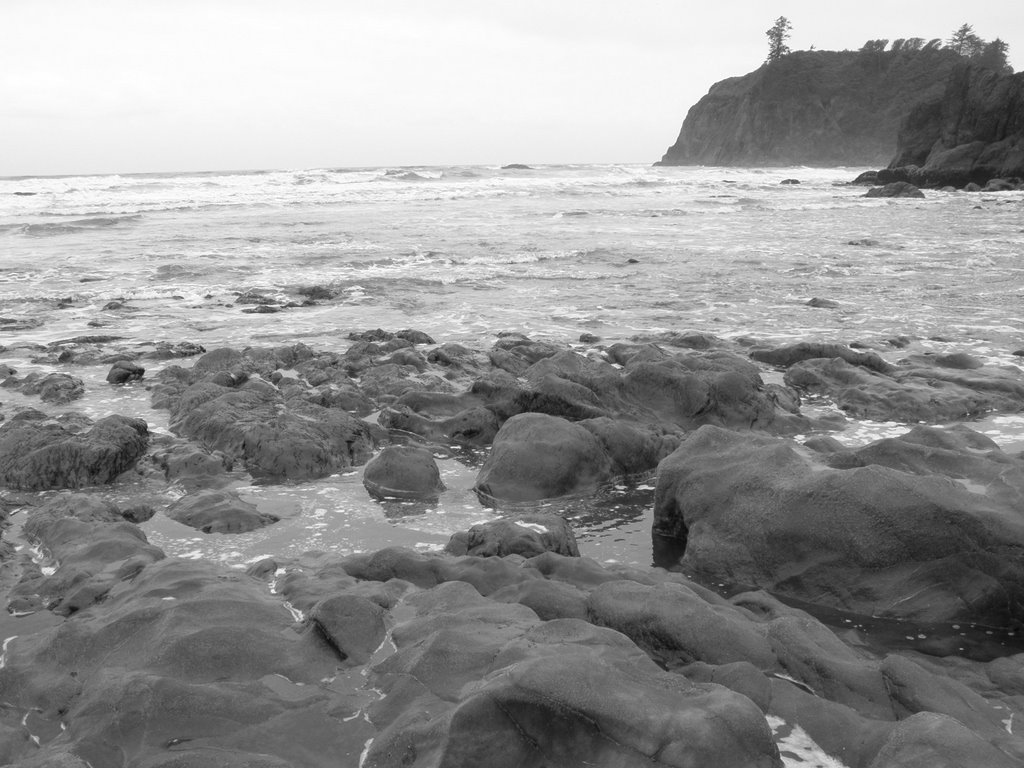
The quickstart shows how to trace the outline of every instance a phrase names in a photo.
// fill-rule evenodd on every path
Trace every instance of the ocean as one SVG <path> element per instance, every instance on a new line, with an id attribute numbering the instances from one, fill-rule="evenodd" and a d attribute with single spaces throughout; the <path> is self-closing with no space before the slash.
<path id="1" fill-rule="evenodd" d="M 68 407 L 54 408 L 10 390 L 0 390 L 0 413 L 31 405 L 52 412 L 74 409 L 95 417 L 116 413 L 144 417 L 156 434 L 167 431 L 167 413 L 150 408 L 145 382 L 115 389 L 103 381 L 109 366 L 37 364 L 38 345 L 84 335 L 115 335 L 128 344 L 162 340 L 216 347 L 304 343 L 319 351 L 344 351 L 350 331 L 415 328 L 443 341 L 488 350 L 498 332 L 511 331 L 580 348 L 685 330 L 776 344 L 803 340 L 863 343 L 894 361 L 907 353 L 888 342 L 905 336 L 914 351 L 966 351 L 996 365 L 1017 365 L 1024 345 L 1024 193 L 926 192 L 926 199 L 864 199 L 865 188 L 848 184 L 863 168 L 675 168 L 597 165 L 524 168 L 434 167 L 0 178 L 0 362 L 25 372 L 63 370 L 86 380 L 86 397 Z M 283 518 L 280 523 L 245 535 L 201 535 L 160 515 L 143 526 L 151 540 L 170 554 L 205 558 L 240 567 L 265 555 L 299 557 L 306 551 L 356 552 L 394 544 L 429 549 L 441 547 L 451 533 L 494 516 L 470 490 L 483 455 L 437 449 L 446 491 L 435 506 L 370 500 L 357 470 L 310 483 L 270 486 L 237 484 L 242 497 Z M 566 515 L 576 528 L 582 553 L 600 560 L 648 566 L 653 478 L 640 476 L 609 485 L 594 498 L 553 501 L 543 506 Z M 1024 449 L 1024 419 L 1011 415 L 980 420 L 975 426 L 1008 448 Z M 912 425 L 849 420 L 837 438 L 852 445 L 903 432 Z M 165 506 L 182 492 L 172 487 L 158 495 L 129 483 L 97 493 Z M 272 314 L 246 313 L 237 298 L 246 294 L 297 305 Z M 303 288 L 329 288 L 336 298 L 301 307 Z M 807 403 L 812 412 L 835 410 L 828 401 Z M 601 341 L 580 342 L 583 333 Z"/>

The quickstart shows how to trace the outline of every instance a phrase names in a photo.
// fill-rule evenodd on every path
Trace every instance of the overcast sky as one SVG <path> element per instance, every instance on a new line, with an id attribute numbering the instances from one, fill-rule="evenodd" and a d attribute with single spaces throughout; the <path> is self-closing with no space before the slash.
<path id="1" fill-rule="evenodd" d="M 766 31 L 780 14 L 792 21 L 791 48 L 857 49 L 869 38 L 944 38 L 965 21 L 986 41 L 998 36 L 1009 43 L 1013 68 L 1024 67 L 1024 4 L 1015 0 L 948 1 L 868 0 L 839 4 L 810 0 L 702 0 L 698 3 L 681 0 L 384 0 L 0 0 L 0 175 L 433 164 L 578 163 L 651 163 L 674 141 L 685 112 L 715 81 L 757 69 L 767 53 Z"/>

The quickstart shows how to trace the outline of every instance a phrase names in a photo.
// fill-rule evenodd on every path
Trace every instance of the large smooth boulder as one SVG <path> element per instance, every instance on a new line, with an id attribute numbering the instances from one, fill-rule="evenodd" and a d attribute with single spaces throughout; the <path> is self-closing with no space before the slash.
<path id="1" fill-rule="evenodd" d="M 478 474 L 474 489 L 482 498 L 503 501 L 530 501 L 591 492 L 611 477 L 612 463 L 599 439 L 582 427 L 560 418 L 537 413 L 525 413 L 508 419 L 496 435 L 491 452 Z"/>
<path id="2" fill-rule="evenodd" d="M 370 495 L 379 498 L 392 497 L 406 499 L 435 499 L 446 488 L 440 477 L 439 469 L 432 453 L 424 447 L 395 445 L 386 447 L 365 466 L 363 478 L 363 483 Z"/>
<path id="3" fill-rule="evenodd" d="M 99 419 L 84 432 L 75 432 L 37 411 L 29 410 L 20 413 L 0 427 L 0 484 L 13 489 L 32 491 L 82 487 L 109 483 L 122 473 L 132 468 L 147 450 L 149 435 L 146 422 L 140 419 L 115 415 Z"/>
<path id="4" fill-rule="evenodd" d="M 920 427 L 909 436 L 870 445 L 860 450 L 819 454 L 790 441 L 706 426 L 689 436 L 676 451 L 659 465 L 653 533 L 685 542 L 683 565 L 714 579 L 758 586 L 815 603 L 867 614 L 935 621 L 980 621 L 996 626 L 1011 626 L 1023 619 L 1024 589 L 1024 462 L 1005 454 L 984 437 L 964 428 L 957 434 Z"/>

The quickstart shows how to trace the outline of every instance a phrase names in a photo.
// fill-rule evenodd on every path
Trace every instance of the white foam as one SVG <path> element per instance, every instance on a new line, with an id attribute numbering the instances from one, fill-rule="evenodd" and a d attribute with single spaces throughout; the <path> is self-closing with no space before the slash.
<path id="1" fill-rule="evenodd" d="M 17 635 L 6 638 L 3 642 L 2 647 L 0 647 L 0 670 L 6 666 L 7 652 L 9 644 L 18 637 Z"/>
<path id="2" fill-rule="evenodd" d="M 790 725 L 783 719 L 777 716 L 767 715 L 766 719 L 776 738 L 776 742 L 782 755 L 783 764 L 788 768 L 848 768 L 847 765 L 829 755 L 798 725 Z M 789 730 L 785 735 L 779 736 L 780 732 Z"/>
<path id="3" fill-rule="evenodd" d="M 528 529 L 541 534 L 550 532 L 548 528 L 540 524 L 521 521 L 515 521 L 514 524 L 520 527 Z"/>

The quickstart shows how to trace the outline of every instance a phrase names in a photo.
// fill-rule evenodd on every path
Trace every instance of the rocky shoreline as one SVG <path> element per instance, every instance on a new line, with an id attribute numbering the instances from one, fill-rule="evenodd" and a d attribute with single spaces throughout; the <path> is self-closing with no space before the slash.
<path id="1" fill-rule="evenodd" d="M 1024 518 L 1024 460 L 968 425 L 982 414 L 1024 412 L 1024 374 L 964 353 L 929 354 L 899 336 L 881 348 L 814 342 L 777 346 L 687 332 L 606 345 L 591 336 L 571 345 L 502 333 L 488 350 L 437 342 L 419 331 L 354 333 L 345 353 L 321 353 L 304 345 L 206 350 L 185 343 L 150 349 L 114 337 L 79 337 L 34 350 L 44 376 L 3 368 L 1 386 L 49 405 L 4 411 L 0 432 L 0 577 L 9 611 L 0 620 L 0 763 L 22 766 L 632 766 L 783 766 L 824 753 L 852 768 L 899 766 L 1012 766 L 1024 759 L 1024 740 L 1014 733 L 1024 707 Z M 276 516 L 238 497 L 231 484 L 241 476 L 270 486 L 327 477 L 361 464 L 368 495 L 430 501 L 444 488 L 433 457 L 438 448 L 483 451 L 473 489 L 497 519 L 454 536 L 443 553 L 393 547 L 345 556 L 321 552 L 256 561 L 245 571 L 165 555 L 138 525 L 164 514 L 208 536 L 226 536 L 276 524 Z M 523 506 L 569 495 L 585 498 L 610 481 L 655 473 L 654 530 L 659 565 L 641 569 L 599 563 L 581 555 L 566 521 Z M 109 366 L 108 387 L 146 387 L 173 434 L 153 435 L 144 419 L 113 414 L 94 421 L 70 410 L 85 388 L 74 366 Z M 904 435 L 852 449 L 834 438 L 846 417 L 806 407 L 826 400 L 853 417 L 919 423 Z M 885 643 L 879 626 L 910 641 Z M 170 486 L 178 498 L 153 503 Z M 154 491 L 126 499 L 126 487 Z"/>

